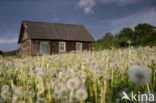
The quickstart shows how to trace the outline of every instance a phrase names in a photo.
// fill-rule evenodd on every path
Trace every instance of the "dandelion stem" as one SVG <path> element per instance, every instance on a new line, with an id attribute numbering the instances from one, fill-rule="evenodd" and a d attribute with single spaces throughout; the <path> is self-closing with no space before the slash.
<path id="1" fill-rule="evenodd" d="M 72 103 L 72 99 L 73 93 L 73 89 L 71 89 L 70 96 L 69 103 Z"/>
<path id="2" fill-rule="evenodd" d="M 104 103 L 106 103 L 106 96 L 107 84 L 107 80 L 105 78 L 104 85 Z"/>
<path id="3" fill-rule="evenodd" d="M 147 84 L 147 88 L 149 95 L 150 93 L 149 84 Z"/>

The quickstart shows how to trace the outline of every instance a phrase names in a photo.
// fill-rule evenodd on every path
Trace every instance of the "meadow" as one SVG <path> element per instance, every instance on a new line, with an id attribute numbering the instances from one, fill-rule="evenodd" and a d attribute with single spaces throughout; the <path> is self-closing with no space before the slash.
<path id="1" fill-rule="evenodd" d="M 121 100 L 124 90 L 128 95 L 132 92 L 142 94 L 142 93 L 151 94 L 149 93 L 155 94 L 155 101 L 156 99 L 156 47 L 138 47 L 136 48 L 130 47 L 123 49 L 115 49 L 96 51 L 73 52 L 65 54 L 58 54 L 49 56 L 23 57 L 19 58 L 15 57 L 0 57 L 0 102 L 3 103 L 139 103 L 156 103 L 156 101 L 151 102 L 139 101 L 135 101 Z"/>

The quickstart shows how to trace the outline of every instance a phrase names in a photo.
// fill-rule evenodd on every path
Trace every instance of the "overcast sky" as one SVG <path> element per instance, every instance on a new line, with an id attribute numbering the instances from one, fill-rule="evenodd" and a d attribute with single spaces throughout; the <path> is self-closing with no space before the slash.
<path id="1" fill-rule="evenodd" d="M 6 51 L 7 50 L 13 50 L 18 48 L 19 46 L 17 43 L 18 38 L 20 29 L 21 22 L 22 20 L 37 21 L 52 22 L 57 23 L 78 24 L 85 25 L 85 26 L 91 33 L 95 39 L 102 37 L 106 32 L 118 33 L 123 27 L 130 27 L 132 28 L 139 23 L 148 23 L 154 26 L 156 26 L 156 0 L 0 0 L 0 50 Z"/>

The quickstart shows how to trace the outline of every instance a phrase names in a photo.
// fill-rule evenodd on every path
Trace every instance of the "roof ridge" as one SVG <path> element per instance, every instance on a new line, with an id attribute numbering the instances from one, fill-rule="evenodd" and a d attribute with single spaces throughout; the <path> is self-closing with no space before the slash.
<path id="1" fill-rule="evenodd" d="M 83 26 L 85 25 L 72 24 L 59 23 L 46 22 L 42 21 L 32 21 L 22 20 L 22 23 L 25 22 L 37 23 L 41 23 L 52 24 L 57 24 L 66 25 L 79 26 Z"/>

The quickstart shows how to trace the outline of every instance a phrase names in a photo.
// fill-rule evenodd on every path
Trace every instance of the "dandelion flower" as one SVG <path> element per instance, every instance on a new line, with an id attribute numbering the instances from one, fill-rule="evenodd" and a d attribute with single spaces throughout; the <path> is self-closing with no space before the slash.
<path id="1" fill-rule="evenodd" d="M 6 67 L 11 67 L 12 66 L 12 62 L 8 61 L 6 64 Z"/>
<path id="2" fill-rule="evenodd" d="M 4 85 L 1 90 L 2 91 L 9 91 L 9 86 L 8 85 Z"/>
<path id="3" fill-rule="evenodd" d="M 31 90 L 26 91 L 26 98 L 31 98 L 35 97 L 35 91 L 33 89 L 29 89 Z"/>
<path id="4" fill-rule="evenodd" d="M 88 95 L 87 91 L 84 89 L 78 89 L 75 94 L 76 99 L 83 101 L 87 99 Z"/>
<path id="5" fill-rule="evenodd" d="M 19 103 L 19 101 L 17 97 L 18 96 L 13 96 L 12 99 L 11 103 Z"/>
<path id="6" fill-rule="evenodd" d="M 43 91 L 44 87 L 45 86 L 41 83 L 37 84 L 37 87 L 38 91 Z"/>
<path id="7" fill-rule="evenodd" d="M 133 66 L 128 70 L 128 74 L 132 82 L 133 82 L 140 85 L 145 85 L 149 83 L 151 78 L 150 77 L 150 73 L 142 67 L 140 66 Z"/>
<path id="8" fill-rule="evenodd" d="M 10 92 L 5 90 L 6 91 L 2 91 L 1 94 L 1 98 L 4 100 L 8 100 L 10 98 L 11 94 Z"/>
<path id="9" fill-rule="evenodd" d="M 60 84 L 56 85 L 54 89 L 55 93 L 60 95 L 66 90 L 65 86 L 61 83 L 58 83 Z"/>
<path id="10" fill-rule="evenodd" d="M 72 89 L 76 89 L 77 87 L 78 89 L 79 83 L 80 85 L 79 80 L 75 79 L 71 79 L 67 81 L 67 88 Z"/>
<path id="11" fill-rule="evenodd" d="M 20 96 L 23 95 L 24 91 L 23 92 L 23 87 L 22 86 L 18 87 L 15 86 L 14 88 L 14 92 L 18 95 Z"/>

